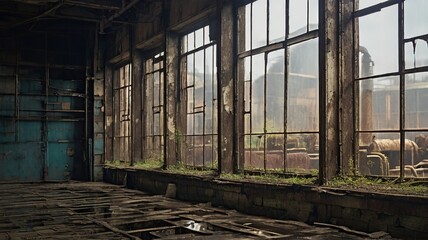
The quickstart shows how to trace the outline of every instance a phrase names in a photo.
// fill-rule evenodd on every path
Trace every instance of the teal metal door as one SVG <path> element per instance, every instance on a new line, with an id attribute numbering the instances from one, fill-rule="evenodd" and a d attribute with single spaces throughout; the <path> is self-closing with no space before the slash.
<path id="1" fill-rule="evenodd" d="M 63 69 L 53 69 L 42 67 L 20 67 L 18 71 L 15 67 L 0 66 L 0 114 L 0 181 L 28 182 L 39 181 L 63 181 L 71 179 L 76 168 L 83 169 L 86 141 L 85 143 L 86 101 L 85 97 L 86 81 L 84 75 L 75 72 L 65 73 Z"/>

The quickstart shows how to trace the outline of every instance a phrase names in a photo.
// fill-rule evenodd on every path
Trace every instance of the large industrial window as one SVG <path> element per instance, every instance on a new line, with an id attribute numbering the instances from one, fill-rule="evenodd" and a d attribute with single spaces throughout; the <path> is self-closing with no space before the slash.
<path id="1" fill-rule="evenodd" d="M 114 80 L 113 91 L 114 113 L 114 134 L 113 151 L 114 161 L 118 161 L 122 163 L 131 163 L 131 65 L 129 64 L 119 68 L 115 71 Z"/>
<path id="2" fill-rule="evenodd" d="M 428 7 L 428 0 L 410 0 L 380 1 L 356 0 L 354 16 L 356 65 L 354 69 L 357 109 L 359 109 L 359 116 L 356 132 L 359 139 L 359 146 L 358 153 L 359 159 L 357 166 L 361 175 L 372 175 L 414 177 L 428 177 L 428 162 L 422 159 L 428 159 L 428 23 L 428 16 L 425 11 Z"/>
<path id="3" fill-rule="evenodd" d="M 162 161 L 163 157 L 164 136 L 164 113 L 163 109 L 164 105 L 164 53 L 162 52 L 145 61 L 145 74 L 143 88 L 143 103 L 145 107 L 145 115 L 143 116 L 145 129 L 144 130 L 144 159 L 157 160 Z"/>
<path id="4" fill-rule="evenodd" d="M 239 84 L 243 97 L 240 101 L 238 109 L 242 109 L 241 115 L 243 128 L 240 135 L 243 163 L 244 170 L 274 170 L 282 172 L 304 172 L 317 171 L 319 164 L 319 85 L 318 42 L 318 0 L 257 0 L 238 9 L 238 72 Z"/>
<path id="5" fill-rule="evenodd" d="M 181 125 L 179 136 L 183 137 L 180 148 L 181 152 L 181 160 L 183 164 L 196 167 L 217 168 L 218 163 L 217 146 L 217 87 L 216 48 L 215 42 L 210 39 L 210 30 L 208 25 L 186 35 L 181 38 L 181 69 L 180 96 L 181 102 L 180 106 L 179 121 Z"/>

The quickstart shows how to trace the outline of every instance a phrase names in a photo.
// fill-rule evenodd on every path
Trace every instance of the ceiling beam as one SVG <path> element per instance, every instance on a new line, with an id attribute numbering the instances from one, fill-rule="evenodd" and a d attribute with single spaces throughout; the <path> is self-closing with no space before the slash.
<path id="1" fill-rule="evenodd" d="M 120 8 L 120 6 L 112 4 L 110 3 L 112 2 L 107 3 L 106 1 L 88 1 L 70 0 L 65 0 L 65 4 L 74 6 L 90 8 L 96 9 L 111 10 L 119 10 Z"/>

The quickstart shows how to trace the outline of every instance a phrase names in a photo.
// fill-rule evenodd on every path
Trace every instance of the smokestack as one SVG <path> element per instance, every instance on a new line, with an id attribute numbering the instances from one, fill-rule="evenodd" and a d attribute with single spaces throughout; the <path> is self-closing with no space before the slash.
<path id="1" fill-rule="evenodd" d="M 362 80 L 360 89 L 362 89 L 361 97 L 360 101 L 362 108 L 360 114 L 361 129 L 368 130 L 373 130 L 373 119 L 372 115 L 373 109 L 372 104 L 373 106 L 373 82 L 370 80 Z M 367 77 L 373 75 L 373 69 L 374 63 L 371 58 L 371 56 L 366 48 L 360 45 L 360 52 L 362 53 L 361 62 L 361 77 Z M 369 145 L 372 141 L 372 134 L 366 134 L 360 138 L 361 144 L 364 145 Z"/>

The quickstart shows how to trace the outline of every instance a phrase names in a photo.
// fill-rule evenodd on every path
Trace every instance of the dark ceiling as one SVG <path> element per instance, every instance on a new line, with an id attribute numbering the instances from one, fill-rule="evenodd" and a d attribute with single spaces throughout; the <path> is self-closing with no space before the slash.
<path id="1" fill-rule="evenodd" d="M 0 0 L 0 31 L 7 31 L 33 27 L 39 23 L 54 20 L 58 22 L 65 20 L 76 23 L 84 25 L 84 23 L 99 23 L 102 32 L 109 24 L 116 22 L 125 22 L 130 20 L 143 9 L 139 0 Z"/>

